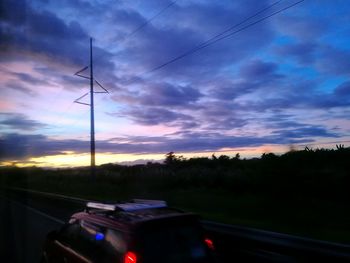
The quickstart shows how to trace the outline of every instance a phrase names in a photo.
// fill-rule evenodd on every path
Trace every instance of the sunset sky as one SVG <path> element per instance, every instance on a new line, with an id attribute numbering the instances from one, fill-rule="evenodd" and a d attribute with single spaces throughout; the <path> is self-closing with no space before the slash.
<path id="1" fill-rule="evenodd" d="M 57 167 L 89 165 L 90 136 L 89 107 L 72 102 L 89 91 L 89 80 L 77 77 L 73 74 L 89 64 L 89 38 L 93 37 L 94 69 L 95 79 L 109 90 L 110 94 L 95 94 L 96 144 L 97 164 L 113 162 L 133 162 L 137 160 L 160 160 L 170 151 L 188 158 L 193 156 L 234 155 L 239 152 L 242 157 L 260 156 L 264 152 L 282 153 L 292 149 L 333 147 L 337 144 L 350 145 L 350 4 L 348 0 L 305 0 L 288 9 L 286 8 L 300 1 L 236 0 L 228 1 L 184 0 L 171 1 L 163 0 L 60 0 L 2 0 L 1 4 L 0 29 L 0 164 L 7 165 Z M 165 64 L 182 55 L 181 59 Z M 81 101 L 89 103 L 88 96 Z M 102 90 L 95 84 L 95 91 Z M 202 48 L 192 53 L 197 46 Z"/>

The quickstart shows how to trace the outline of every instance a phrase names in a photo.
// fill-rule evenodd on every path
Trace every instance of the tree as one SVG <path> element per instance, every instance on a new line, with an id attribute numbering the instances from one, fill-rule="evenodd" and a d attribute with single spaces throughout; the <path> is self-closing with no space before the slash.
<path id="1" fill-rule="evenodd" d="M 176 156 L 174 152 L 170 152 L 165 155 L 166 157 L 164 163 L 167 165 L 172 165 L 176 163 L 178 163 L 185 160 L 185 159 L 182 155 L 180 156 Z"/>

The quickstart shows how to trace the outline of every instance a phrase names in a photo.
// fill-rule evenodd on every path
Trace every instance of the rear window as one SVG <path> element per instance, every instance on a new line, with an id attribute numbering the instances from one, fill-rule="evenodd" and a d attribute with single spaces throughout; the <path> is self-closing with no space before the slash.
<path id="1" fill-rule="evenodd" d="M 173 263 L 205 263 L 210 262 L 210 256 L 207 249 L 204 244 L 204 242 L 200 228 L 195 225 L 186 225 L 183 224 L 179 225 L 167 225 L 147 227 L 140 233 L 139 251 L 142 263 L 158 263 L 162 262 Z"/>

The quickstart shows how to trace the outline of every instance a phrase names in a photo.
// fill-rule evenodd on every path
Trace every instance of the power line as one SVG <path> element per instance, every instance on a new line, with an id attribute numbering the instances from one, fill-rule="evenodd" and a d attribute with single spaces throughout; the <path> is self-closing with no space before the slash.
<path id="1" fill-rule="evenodd" d="M 90 145 L 91 151 L 91 175 L 94 176 L 95 174 L 95 145 L 94 110 L 94 93 L 109 93 L 108 90 L 103 87 L 98 81 L 94 79 L 93 75 L 92 52 L 92 38 L 90 38 L 90 66 L 86 66 L 74 74 L 75 75 L 90 80 L 90 92 L 86 93 L 80 97 L 75 100 L 74 99 L 74 103 L 82 104 L 83 105 L 90 106 L 90 116 L 91 120 L 90 122 L 91 126 L 90 133 L 91 141 Z M 147 20 L 128 35 L 124 40 L 125 41 L 129 37 L 135 34 L 152 21 L 166 10 L 175 4 L 178 1 L 176 0 L 167 5 L 152 17 Z M 93 85 L 95 83 L 104 91 L 100 92 L 95 92 Z M 90 95 L 90 103 L 86 103 L 81 101 L 84 97 Z M 90 77 L 81 74 L 88 69 L 90 69 Z"/>
<path id="2" fill-rule="evenodd" d="M 130 33 L 127 36 L 124 40 L 129 37 L 130 37 L 140 30 L 152 21 L 161 14 L 176 3 L 178 1 L 176 0 L 170 3 L 166 6 L 153 16 L 145 21 L 144 23 L 139 26 Z"/>
<path id="3" fill-rule="evenodd" d="M 158 70 L 181 59 L 215 43 L 221 40 L 229 37 L 238 33 L 259 23 L 272 17 L 293 7 L 306 0 L 301 0 L 290 5 L 277 11 L 273 12 L 273 13 L 255 21 L 237 30 L 226 35 L 223 35 L 226 33 L 236 27 L 243 24 L 245 22 L 258 15 L 282 1 L 282 0 L 276 2 L 253 15 L 241 22 L 235 25 L 215 36 L 191 49 L 180 55 L 154 68 L 144 73 L 144 74 L 148 74 Z"/>
<path id="4" fill-rule="evenodd" d="M 222 32 L 203 42 L 192 49 L 191 50 L 197 49 L 198 48 L 212 41 L 228 32 L 237 27 L 243 24 L 253 18 L 268 10 L 269 9 L 283 1 L 285 0 L 279 0 L 264 8 L 252 15 L 248 17 L 242 21 L 230 27 Z"/>
<path id="5" fill-rule="evenodd" d="M 136 28 L 130 33 L 122 40 L 124 41 L 135 34 L 147 25 L 164 12 L 176 3 L 179 0 L 176 0 L 170 3 L 150 18 L 148 19 L 142 24 Z M 78 101 L 89 94 L 86 94 L 73 101 L 66 109 L 62 114 L 61 112 L 59 119 L 62 119 L 62 117 L 70 108 L 73 104 L 74 103 L 82 104 L 87 105 L 87 103 L 82 102 Z M 77 72 L 76 71 L 75 75 L 86 79 L 90 78 L 81 74 L 82 73 L 90 67 L 88 65 Z M 96 93 L 110 93 L 95 79 L 93 81 L 105 91 L 99 92 L 93 92 Z M 61 89 L 57 94 L 55 97 L 55 101 L 56 103 L 57 99 L 61 94 L 64 89 L 65 88 L 61 88 Z M 60 122 L 56 122 L 53 126 L 57 126 L 63 123 L 59 121 Z M 103 56 L 95 60 L 96 65 L 96 61 L 100 61 L 103 57 Z"/>
<path id="6" fill-rule="evenodd" d="M 176 1 L 173 1 L 163 8 L 150 18 L 145 21 L 145 22 L 141 24 L 127 35 L 120 41 L 123 42 L 127 40 L 129 38 L 134 35 L 138 32 L 145 27 L 156 18 L 163 13 L 168 9 L 174 5 L 179 0 L 174 0 Z M 98 61 L 99 61 L 107 55 L 108 54 L 106 54 L 102 56 L 96 59 L 95 60 L 95 64 L 97 60 Z"/>
<path id="7" fill-rule="evenodd" d="M 254 14 L 248 17 L 242 21 L 232 26 L 218 34 L 203 42 L 195 47 L 172 59 L 144 73 L 144 74 L 148 74 L 160 69 L 181 59 L 217 42 L 240 32 L 261 22 L 270 18 L 271 17 L 276 15 L 299 4 L 306 0 L 301 0 L 290 5 L 262 18 L 247 25 L 233 32 L 226 34 L 233 29 L 238 27 L 242 25 L 246 22 L 259 15 L 270 9 L 278 4 L 284 0 L 279 0 L 260 10 Z M 152 17 L 138 27 L 127 36 L 129 37 L 136 33 L 161 14 L 166 10 L 175 4 L 177 0 L 172 2 L 165 7 Z M 75 75 L 88 79 L 90 78 L 79 74 L 89 68 L 87 66 L 76 73 Z M 101 88 L 105 90 L 96 80 L 95 81 Z"/>

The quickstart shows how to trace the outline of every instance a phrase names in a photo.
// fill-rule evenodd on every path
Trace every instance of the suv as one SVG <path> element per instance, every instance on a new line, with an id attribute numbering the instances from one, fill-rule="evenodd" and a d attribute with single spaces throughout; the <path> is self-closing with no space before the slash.
<path id="1" fill-rule="evenodd" d="M 44 246 L 42 262 L 99 262 L 132 263 L 204 263 L 213 262 L 213 253 L 214 247 L 211 240 L 204 237 L 203 232 L 196 215 L 168 207 L 164 201 L 135 199 L 129 202 L 122 202 L 115 204 L 107 204 L 88 202 L 84 211 L 73 215 L 69 221 L 60 230 L 49 233 Z"/>

